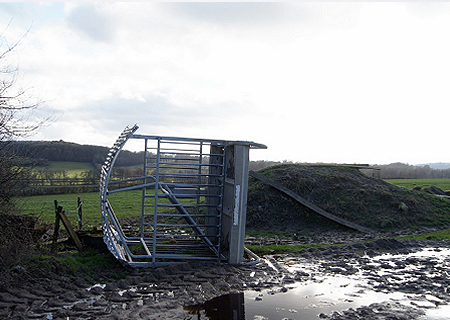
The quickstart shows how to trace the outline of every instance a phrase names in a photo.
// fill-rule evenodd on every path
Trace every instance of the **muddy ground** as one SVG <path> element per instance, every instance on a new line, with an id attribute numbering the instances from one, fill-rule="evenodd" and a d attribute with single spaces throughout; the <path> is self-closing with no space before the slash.
<path id="1" fill-rule="evenodd" d="M 371 289 L 387 292 L 405 292 L 425 301 L 427 296 L 436 297 L 431 301 L 435 306 L 450 304 L 450 297 L 447 292 L 450 281 L 449 274 L 450 266 L 432 259 L 422 258 L 409 258 L 393 264 L 383 263 L 375 265 L 368 258 L 390 251 L 404 254 L 424 248 L 450 248 L 450 241 L 429 241 L 395 240 L 391 237 L 375 241 L 350 245 L 308 249 L 298 254 L 274 255 L 265 256 L 259 264 L 248 266 L 235 266 L 200 263 L 196 262 L 155 269 L 125 269 L 121 266 L 108 270 L 109 275 L 114 272 L 123 273 L 122 279 L 114 280 L 110 277 L 100 278 L 97 284 L 92 285 L 92 279 L 85 278 L 82 274 L 74 275 L 62 269 L 55 259 L 45 270 L 29 269 L 25 266 L 16 266 L 13 272 L 16 282 L 0 293 L 0 319 L 199 319 L 204 302 L 228 293 L 242 292 L 249 289 L 256 290 L 273 289 L 274 294 L 282 294 L 290 289 L 290 285 L 297 281 L 310 281 L 325 275 L 351 275 L 357 272 L 363 272 L 367 277 L 371 277 L 370 285 Z M 373 304 L 354 309 L 342 310 L 326 314 L 318 311 L 317 318 L 334 320 L 349 319 L 418 319 L 425 313 L 424 304 L 419 303 L 407 307 L 397 302 L 390 301 L 385 303 Z M 314 270 L 290 272 L 287 267 L 294 260 L 298 263 L 304 261 L 317 266 Z M 383 278 L 376 275 L 380 269 L 385 271 Z M 345 240 L 350 236 L 343 234 Z M 208 319 L 203 315 L 201 319 Z"/>
<path id="2" fill-rule="evenodd" d="M 289 292 L 293 283 L 300 281 L 315 281 L 327 275 L 351 276 L 360 273 L 369 280 L 367 289 L 383 292 L 402 292 L 415 297 L 415 303 L 407 306 L 396 301 L 366 305 L 351 309 L 317 313 L 317 319 L 341 320 L 346 319 L 385 320 L 422 320 L 428 307 L 450 304 L 450 297 L 447 292 L 450 281 L 450 263 L 426 258 L 407 258 L 385 263 L 374 263 L 370 258 L 389 251 L 403 254 L 425 248 L 450 248 L 450 241 L 435 242 L 431 241 L 393 240 L 397 236 L 414 231 L 418 233 L 430 231 L 422 226 L 448 226 L 450 222 L 450 202 L 437 197 L 392 186 L 378 179 L 369 178 L 353 168 L 290 165 L 270 168 L 262 172 L 309 201 L 335 215 L 376 231 L 373 235 L 345 231 L 264 184 L 250 179 L 247 219 L 247 229 L 291 233 L 288 237 L 248 237 L 246 245 L 283 244 L 350 244 L 309 249 L 297 254 L 275 255 L 265 256 L 259 264 L 244 266 L 217 265 L 195 262 L 154 269 L 127 269 L 113 259 L 101 270 L 75 273 L 55 259 L 48 259 L 40 263 L 17 264 L 13 261 L 7 265 L 15 265 L 7 274 L 7 280 L 0 272 L 0 319 L 205 319 L 205 301 L 231 293 L 270 289 L 275 295 Z M 289 265 L 293 262 L 316 265 L 314 269 L 290 271 Z M 10 248 L 16 248 L 15 243 L 10 243 L 3 257 L 16 257 Z M 408 230 L 389 233 L 385 230 Z M 297 319 L 303 319 L 299 310 Z"/>

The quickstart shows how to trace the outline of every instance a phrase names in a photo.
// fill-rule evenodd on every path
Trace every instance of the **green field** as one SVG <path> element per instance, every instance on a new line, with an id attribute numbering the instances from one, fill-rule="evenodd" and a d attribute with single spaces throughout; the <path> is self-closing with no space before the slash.
<path id="1" fill-rule="evenodd" d="M 398 186 L 404 187 L 411 190 L 415 187 L 417 187 L 426 188 L 431 186 L 435 186 L 445 191 L 450 189 L 450 179 L 385 179 L 385 181 Z"/>
<path id="2" fill-rule="evenodd" d="M 85 226 L 99 226 L 101 223 L 101 211 L 98 191 L 90 193 L 47 195 L 20 197 L 15 198 L 19 209 L 24 214 L 32 214 L 40 217 L 43 222 L 50 223 L 54 222 L 55 215 L 54 200 L 57 200 L 60 205 L 66 210 L 70 220 L 75 226 L 77 223 L 77 198 L 81 197 L 83 204 L 83 222 Z M 119 219 L 129 217 L 139 217 L 141 210 L 141 191 L 137 190 L 127 192 L 112 194 L 109 199 Z M 395 185 L 404 187 L 411 189 L 418 186 L 424 188 L 431 186 L 436 186 L 444 190 L 450 190 L 450 179 L 387 179 L 386 181 Z M 82 163 L 77 163 L 82 165 L 77 168 L 85 168 Z"/>
<path id="3" fill-rule="evenodd" d="M 45 223 L 50 223 L 54 222 L 55 216 L 55 211 L 54 200 L 58 200 L 58 204 L 62 206 L 74 226 L 77 225 L 77 198 L 81 196 L 83 215 L 83 225 L 93 227 L 100 226 L 101 222 L 101 213 L 99 195 L 98 191 L 90 193 L 47 195 L 20 197 L 15 198 L 19 209 L 24 214 L 32 214 L 37 216 Z M 117 193 L 110 196 L 109 199 L 119 219 L 134 216 L 139 217 L 141 210 L 141 200 L 142 194 L 140 190 L 121 193 Z"/>
<path id="4" fill-rule="evenodd" d="M 100 197 L 98 192 L 91 192 L 89 193 L 81 193 L 50 195 L 44 195 L 20 197 L 16 197 L 17 206 L 22 214 L 31 214 L 39 217 L 42 222 L 47 223 L 53 223 L 55 219 L 55 208 L 54 201 L 57 200 L 59 205 L 62 206 L 73 226 L 77 226 L 77 200 L 79 196 L 82 201 L 83 225 L 87 228 L 100 226 L 102 221 L 100 202 Z M 120 192 L 109 195 L 108 199 L 111 204 L 116 215 L 119 220 L 126 218 L 140 218 L 142 210 L 142 190 L 135 190 L 133 191 Z M 146 205 L 152 205 L 153 203 L 151 199 L 146 199 Z M 160 198 L 159 203 L 168 203 L 168 200 Z M 196 200 L 188 200 L 193 202 Z"/>
<path id="5" fill-rule="evenodd" d="M 68 178 L 80 177 L 81 173 L 87 171 L 91 171 L 95 169 L 93 163 L 81 162 L 77 162 L 55 161 L 50 161 L 48 166 L 37 166 L 33 169 L 36 171 L 50 171 L 59 172 L 66 171 Z"/>

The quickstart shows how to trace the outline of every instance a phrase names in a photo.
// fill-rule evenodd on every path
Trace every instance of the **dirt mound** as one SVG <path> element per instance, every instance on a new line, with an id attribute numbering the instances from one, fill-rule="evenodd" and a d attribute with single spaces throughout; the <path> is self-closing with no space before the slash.
<path id="1" fill-rule="evenodd" d="M 326 211 L 346 220 L 358 224 L 376 231 L 389 231 L 397 229 L 450 225 L 450 200 L 441 198 L 418 191 L 410 190 L 392 185 L 380 179 L 370 177 L 355 168 L 343 166 L 322 166 L 291 164 L 270 167 L 258 172 L 289 189 L 315 205 L 320 207 Z M 247 227 L 252 230 L 293 231 L 310 231 L 318 228 L 325 229 L 344 228 L 305 207 L 281 192 L 254 178 L 250 178 L 249 183 L 247 218 Z"/>

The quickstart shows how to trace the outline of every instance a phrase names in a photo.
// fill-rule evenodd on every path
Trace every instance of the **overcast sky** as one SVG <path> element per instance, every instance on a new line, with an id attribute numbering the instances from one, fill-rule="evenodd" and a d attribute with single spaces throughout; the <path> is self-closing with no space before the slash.
<path id="1" fill-rule="evenodd" d="M 251 141 L 267 144 L 268 150 L 251 150 L 251 160 L 287 160 L 299 162 L 323 162 L 384 164 L 398 161 L 413 164 L 435 162 L 450 162 L 448 145 L 450 114 L 450 3 L 374 2 L 220 3 L 73 3 L 1 2 L 0 7 L 0 30 L 10 44 L 29 31 L 10 61 L 19 68 L 18 83 L 44 102 L 40 108 L 41 115 L 52 115 L 52 120 L 31 138 L 39 140 L 61 140 L 85 144 L 111 146 L 125 126 L 139 124 L 139 134 Z"/>

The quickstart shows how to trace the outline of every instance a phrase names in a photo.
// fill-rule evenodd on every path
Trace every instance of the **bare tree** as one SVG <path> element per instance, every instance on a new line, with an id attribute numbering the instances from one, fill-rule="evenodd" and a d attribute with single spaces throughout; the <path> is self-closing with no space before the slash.
<path id="1" fill-rule="evenodd" d="M 16 156 L 10 152 L 10 146 L 11 142 L 20 137 L 28 136 L 34 133 L 44 122 L 31 117 L 32 113 L 39 105 L 39 101 L 33 102 L 31 98 L 27 96 L 26 90 L 17 85 L 18 68 L 11 65 L 10 59 L 14 52 L 28 32 L 24 34 L 22 38 L 10 45 L 6 40 L 3 31 L 0 35 L 0 213 L 11 210 L 11 202 L 12 192 L 16 184 L 23 180 L 27 170 L 21 166 L 21 158 Z"/>

